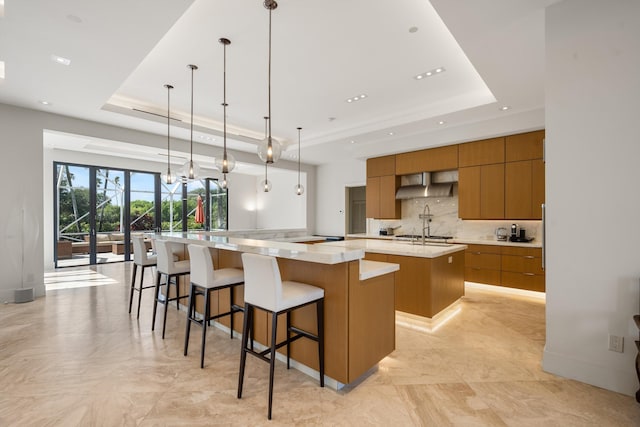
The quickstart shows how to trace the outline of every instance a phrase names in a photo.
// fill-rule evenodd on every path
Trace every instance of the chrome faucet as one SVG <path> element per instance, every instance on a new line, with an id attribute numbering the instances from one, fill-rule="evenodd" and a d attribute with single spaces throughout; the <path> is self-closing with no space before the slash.
<path id="1" fill-rule="evenodd" d="M 422 245 L 425 245 L 425 239 L 431 236 L 430 231 L 430 225 L 432 218 L 432 214 L 430 213 L 430 209 L 429 204 L 425 203 L 422 214 L 419 215 L 419 218 L 422 219 Z M 427 230 L 425 237 L 425 229 Z"/>

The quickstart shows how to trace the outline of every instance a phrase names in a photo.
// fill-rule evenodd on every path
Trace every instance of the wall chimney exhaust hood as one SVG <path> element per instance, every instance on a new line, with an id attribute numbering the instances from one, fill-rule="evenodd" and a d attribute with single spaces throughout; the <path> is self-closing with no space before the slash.
<path id="1" fill-rule="evenodd" d="M 433 197 L 438 198 L 453 196 L 453 183 L 458 181 L 458 170 L 451 170 L 453 171 L 425 172 L 416 174 L 401 176 L 401 184 L 396 193 L 396 199 L 405 199 Z"/>

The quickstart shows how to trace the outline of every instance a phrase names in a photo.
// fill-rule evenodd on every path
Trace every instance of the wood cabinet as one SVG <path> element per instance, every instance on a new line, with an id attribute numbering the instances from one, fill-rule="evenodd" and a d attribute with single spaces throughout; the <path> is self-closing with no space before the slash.
<path id="1" fill-rule="evenodd" d="M 396 200 L 395 195 L 400 183 L 400 179 L 395 174 L 395 156 L 384 156 L 386 157 L 372 158 L 367 160 L 366 208 L 366 218 L 393 219 L 401 219 L 401 204 L 400 200 Z"/>
<path id="2" fill-rule="evenodd" d="M 505 159 L 505 140 L 504 136 L 499 138 L 495 138 L 465 143 L 459 145 L 459 168 L 500 163 L 504 163 Z"/>
<path id="3" fill-rule="evenodd" d="M 465 167 L 459 169 L 458 193 L 459 195 L 459 217 L 465 219 L 501 219 L 505 218 L 505 171 L 503 163 L 489 165 Z"/>
<path id="4" fill-rule="evenodd" d="M 544 272 L 542 268 L 542 250 L 539 248 L 511 247 L 506 246 L 502 248 L 502 275 L 501 273 L 502 286 L 544 292 L 545 290 L 545 279 Z"/>
<path id="5" fill-rule="evenodd" d="M 542 219 L 542 211 L 541 206 L 544 202 L 545 194 L 545 180 L 544 163 L 541 159 L 512 162 L 505 163 L 505 218 L 512 219 Z"/>
<path id="6" fill-rule="evenodd" d="M 539 131 L 510 135 L 505 138 L 505 161 L 508 162 L 538 159 L 543 159 L 545 133 L 544 129 Z"/>
<path id="7" fill-rule="evenodd" d="M 545 276 L 542 268 L 541 249 L 511 246 L 481 245 L 468 244 L 465 253 L 465 280 L 480 283 L 543 292 L 545 291 Z"/>
<path id="8" fill-rule="evenodd" d="M 500 286 L 501 284 L 501 247 L 490 245 L 478 245 L 468 244 L 465 253 L 465 280 L 473 282 L 490 284 Z"/>
<path id="9" fill-rule="evenodd" d="M 410 152 L 396 155 L 395 172 L 396 175 L 406 175 L 415 173 L 458 169 L 458 145 L 447 146 Z"/>
<path id="10" fill-rule="evenodd" d="M 435 258 L 429 258 L 395 255 L 380 254 L 367 252 L 364 259 L 400 264 L 400 269 L 395 274 L 395 310 L 431 318 L 456 301 L 464 295 L 464 274 L 465 256 L 463 250 L 455 253 Z"/>

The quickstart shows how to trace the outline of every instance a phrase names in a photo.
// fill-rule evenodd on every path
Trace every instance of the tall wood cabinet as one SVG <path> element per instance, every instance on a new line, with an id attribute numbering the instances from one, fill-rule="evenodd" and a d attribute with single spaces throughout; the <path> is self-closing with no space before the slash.
<path id="1" fill-rule="evenodd" d="M 543 156 L 545 131 L 543 130 L 508 136 L 505 139 L 505 217 L 509 219 L 542 219 L 542 214 L 541 206 L 544 201 L 545 176 Z"/>
<path id="2" fill-rule="evenodd" d="M 400 200 L 396 200 L 395 195 L 400 183 L 400 179 L 395 174 L 395 156 L 386 156 L 382 157 L 372 158 L 367 160 L 366 209 L 366 218 L 389 219 L 401 219 L 401 205 Z"/>
<path id="3" fill-rule="evenodd" d="M 505 215 L 505 171 L 504 167 L 505 151 L 505 138 L 494 138 L 485 140 L 476 141 L 459 145 L 459 180 L 458 184 L 459 202 L 459 217 L 466 219 L 503 219 Z"/>

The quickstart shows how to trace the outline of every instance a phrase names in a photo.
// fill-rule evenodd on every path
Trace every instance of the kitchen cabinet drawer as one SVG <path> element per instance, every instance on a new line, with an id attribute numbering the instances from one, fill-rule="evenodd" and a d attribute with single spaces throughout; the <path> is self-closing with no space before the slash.
<path id="1" fill-rule="evenodd" d="M 395 170 L 395 175 L 404 175 L 422 172 L 438 171 L 445 170 L 452 170 L 458 168 L 458 145 L 452 145 L 448 146 L 398 154 L 396 155 Z"/>
<path id="2" fill-rule="evenodd" d="M 500 163 L 504 163 L 505 159 L 505 140 L 504 136 L 499 138 L 495 138 L 461 144 L 459 146 L 459 167 L 477 166 Z"/>
<path id="3" fill-rule="evenodd" d="M 535 291 L 544 292 L 545 290 L 545 280 L 544 276 L 530 273 L 523 273 L 503 271 L 501 276 L 502 286 L 512 287 L 515 288 Z"/>
<path id="4" fill-rule="evenodd" d="M 501 270 L 495 270 L 478 268 L 466 266 L 465 269 L 465 281 L 501 286 Z"/>
<path id="5" fill-rule="evenodd" d="M 501 256 L 497 254 L 492 254 L 477 252 L 470 252 L 468 249 L 465 253 L 465 266 L 469 267 L 478 268 L 483 268 L 497 270 L 501 270 Z"/>
<path id="6" fill-rule="evenodd" d="M 386 156 L 367 159 L 367 178 L 376 177 L 390 175 L 394 175 L 396 166 L 395 163 L 395 154 L 390 156 Z"/>
<path id="7" fill-rule="evenodd" d="M 467 251 L 470 252 L 488 253 L 495 254 L 501 254 L 502 252 L 502 246 L 492 245 L 472 244 L 468 244 L 464 243 L 467 245 Z"/>
<path id="8" fill-rule="evenodd" d="M 533 256 L 538 258 L 541 258 L 542 254 L 542 248 L 534 248 L 518 246 L 504 246 L 500 248 L 503 255 L 510 255 Z"/>
<path id="9" fill-rule="evenodd" d="M 545 137 L 545 133 L 544 129 L 539 131 L 530 132 L 507 136 L 505 139 L 505 157 L 507 162 L 537 159 L 543 159 L 543 142 Z"/>
<path id="10" fill-rule="evenodd" d="M 502 271 L 526 273 L 543 274 L 541 258 L 537 258 L 530 255 L 520 256 L 522 255 L 502 255 Z"/>

